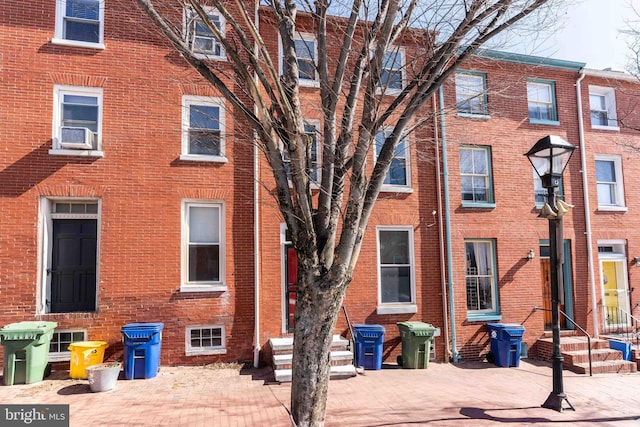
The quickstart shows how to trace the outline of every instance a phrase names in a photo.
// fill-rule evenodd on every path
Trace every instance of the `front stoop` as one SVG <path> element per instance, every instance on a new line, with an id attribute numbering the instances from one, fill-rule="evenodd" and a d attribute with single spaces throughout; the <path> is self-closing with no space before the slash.
<path id="1" fill-rule="evenodd" d="M 638 369 L 638 363 L 624 360 L 621 351 L 610 349 L 608 340 L 591 339 L 592 373 L 596 374 L 601 373 L 635 373 Z M 588 345 L 586 338 L 580 337 L 561 337 L 560 343 L 561 353 L 564 359 L 563 364 L 563 368 L 577 373 L 589 373 Z M 553 348 L 552 338 L 541 338 L 537 340 L 538 351 L 545 359 L 549 359 Z"/>
<path id="2" fill-rule="evenodd" d="M 330 378 L 332 379 L 353 377 L 357 374 L 355 366 L 353 364 L 353 353 L 348 349 L 349 345 L 349 341 L 339 335 L 334 335 L 330 355 L 331 359 Z M 293 346 L 293 337 L 285 337 L 283 338 L 273 338 L 269 340 L 273 354 L 272 361 L 275 376 L 275 380 L 279 382 L 290 382 L 292 374 L 291 370 Z"/>

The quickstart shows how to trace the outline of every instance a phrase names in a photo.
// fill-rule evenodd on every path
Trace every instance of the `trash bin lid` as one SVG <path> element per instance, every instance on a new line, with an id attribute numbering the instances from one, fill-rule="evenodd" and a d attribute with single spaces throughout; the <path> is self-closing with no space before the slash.
<path id="1" fill-rule="evenodd" d="M 106 348 L 108 345 L 108 343 L 104 341 L 81 341 L 77 342 L 74 342 L 70 344 L 69 344 L 68 348 L 71 350 L 75 348 L 85 348 L 92 349 L 104 347 Z"/>
<path id="2" fill-rule="evenodd" d="M 162 330 L 164 325 L 163 323 L 133 323 L 125 325 L 121 329 L 121 331 L 128 330 L 153 330 L 154 332 L 158 332 Z"/>
<path id="3" fill-rule="evenodd" d="M 129 339 L 148 339 L 152 337 L 154 333 L 157 333 L 162 331 L 164 324 L 162 323 L 131 323 L 133 324 L 128 324 L 122 327 L 121 331 L 124 336 Z"/>
<path id="4" fill-rule="evenodd" d="M 413 333 L 416 336 L 430 336 L 434 335 L 436 329 L 433 325 L 426 323 L 418 321 L 407 321 L 405 322 L 397 322 L 398 327 L 402 329 L 406 329 Z"/>
<path id="5" fill-rule="evenodd" d="M 366 338 L 378 338 L 383 336 L 385 332 L 385 328 L 381 325 L 359 324 L 355 324 L 357 325 L 353 325 L 354 330 L 356 334 Z"/>
<path id="6" fill-rule="evenodd" d="M 486 323 L 485 325 L 490 328 L 495 329 L 502 329 L 515 331 L 516 330 L 523 330 L 525 329 L 523 325 L 514 323 Z"/>
<path id="7" fill-rule="evenodd" d="M 43 321 L 26 321 L 9 324 L 3 327 L 0 331 L 0 337 L 4 340 L 32 340 L 37 339 L 42 335 L 49 332 L 57 327 L 57 322 Z"/>

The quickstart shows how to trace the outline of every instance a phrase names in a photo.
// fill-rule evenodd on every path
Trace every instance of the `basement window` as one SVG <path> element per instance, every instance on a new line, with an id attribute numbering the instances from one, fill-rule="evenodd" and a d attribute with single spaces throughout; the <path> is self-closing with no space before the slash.
<path id="1" fill-rule="evenodd" d="M 221 325 L 206 325 L 202 326 L 194 326 L 186 328 L 186 355 L 190 356 L 220 354 L 226 354 L 226 350 L 225 327 Z"/>

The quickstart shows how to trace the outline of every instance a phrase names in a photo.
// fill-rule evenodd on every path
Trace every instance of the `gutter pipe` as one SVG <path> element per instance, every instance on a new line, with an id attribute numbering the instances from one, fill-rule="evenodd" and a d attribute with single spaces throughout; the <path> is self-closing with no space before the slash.
<path id="1" fill-rule="evenodd" d="M 582 69 L 576 82 L 578 122 L 579 128 L 579 138 L 581 161 L 585 222 L 585 231 L 587 243 L 589 277 L 589 281 L 591 296 L 594 336 L 597 340 L 599 336 L 598 316 L 595 281 L 593 253 L 593 249 L 592 232 L 590 218 L 590 209 L 588 189 L 588 182 L 586 158 L 586 152 L 584 132 L 584 126 L 582 106 L 581 82 L 585 76 L 584 68 Z"/>
<path id="2" fill-rule="evenodd" d="M 259 171 L 258 154 L 259 156 L 257 136 L 254 131 L 253 151 L 254 197 L 254 292 L 254 357 L 253 364 L 254 368 L 259 368 L 261 346 L 260 341 L 260 267 L 259 245 L 260 241 L 259 214 L 259 179 L 258 175 Z M 254 16 L 256 28 L 259 28 L 259 2 L 255 2 Z M 257 106 L 254 105 L 254 111 L 258 114 Z M 257 42 L 255 42 L 255 49 L 258 50 Z M 257 83 L 259 77 L 254 74 Z"/>
<path id="3" fill-rule="evenodd" d="M 451 330 L 451 344 L 453 348 L 453 357 L 452 359 L 454 363 L 458 362 L 461 358 L 458 352 L 457 346 L 453 284 L 452 258 L 451 241 L 451 227 L 450 206 L 449 193 L 447 152 L 446 135 L 446 128 L 444 112 L 444 96 L 442 86 L 439 89 L 440 125 L 441 129 L 442 151 L 443 174 L 444 190 L 445 214 L 446 245 L 447 253 L 447 271 L 449 299 L 449 310 Z"/>
<path id="4" fill-rule="evenodd" d="M 432 100 L 433 100 L 434 127 L 435 145 L 436 167 L 437 203 L 439 243 L 442 303 L 443 311 L 445 351 L 447 355 L 447 361 L 451 359 L 452 355 L 449 338 L 449 324 L 447 302 L 447 286 L 445 270 L 446 263 L 445 254 L 445 245 L 442 212 L 442 194 L 441 175 L 439 139 L 438 122 L 437 98 L 434 93 Z"/>

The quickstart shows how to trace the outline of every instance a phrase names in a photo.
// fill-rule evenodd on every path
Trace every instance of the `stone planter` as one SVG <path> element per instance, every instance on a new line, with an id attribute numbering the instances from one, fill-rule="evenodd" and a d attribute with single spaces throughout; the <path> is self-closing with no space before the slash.
<path id="1" fill-rule="evenodd" d="M 122 364 L 118 362 L 111 362 L 107 363 L 103 363 L 90 366 L 86 368 L 87 378 L 92 392 L 99 392 L 108 391 L 114 389 L 121 370 Z"/>

